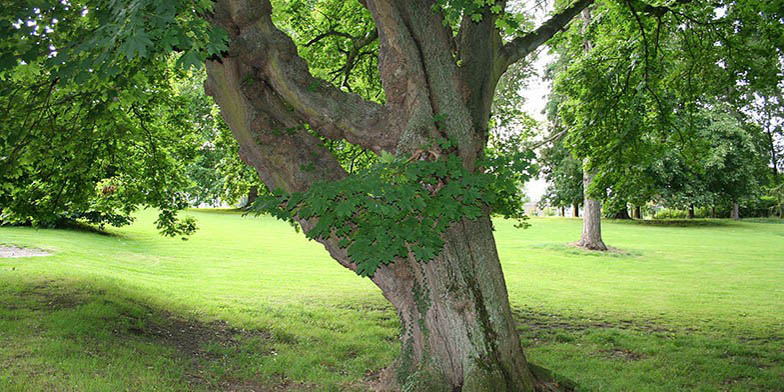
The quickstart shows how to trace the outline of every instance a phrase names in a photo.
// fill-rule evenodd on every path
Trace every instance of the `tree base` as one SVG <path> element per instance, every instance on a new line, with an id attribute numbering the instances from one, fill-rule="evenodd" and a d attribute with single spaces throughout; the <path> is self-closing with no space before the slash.
<path id="1" fill-rule="evenodd" d="M 576 391 L 578 386 L 575 382 L 557 374 L 548 369 L 532 363 L 528 363 L 529 370 L 536 380 L 535 392 L 572 392 Z M 398 383 L 398 376 L 397 378 L 398 367 L 397 360 L 394 364 L 381 371 L 378 381 L 370 384 L 371 389 L 376 392 L 401 392 L 403 388 Z M 416 389 L 412 392 L 429 391 L 436 391 L 440 390 L 438 385 L 426 385 L 424 390 Z M 441 389 L 447 390 L 446 387 Z"/>
<path id="2" fill-rule="evenodd" d="M 587 242 L 582 241 L 572 244 L 577 247 L 589 250 L 596 251 L 607 251 L 610 249 L 602 242 L 604 241 L 592 242 Z"/>

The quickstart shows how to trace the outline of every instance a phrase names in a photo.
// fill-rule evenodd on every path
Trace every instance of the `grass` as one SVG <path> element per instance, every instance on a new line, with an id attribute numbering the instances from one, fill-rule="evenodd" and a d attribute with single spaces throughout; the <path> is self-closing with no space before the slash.
<path id="1" fill-rule="evenodd" d="M 159 237 L 152 224 L 153 214 L 144 212 L 135 225 L 103 235 L 84 231 L 0 227 L 0 242 L 49 250 L 53 256 L 0 260 L 0 391 L 88 391 L 251 390 L 366 391 L 379 370 L 393 361 L 397 353 L 397 321 L 394 311 L 370 282 L 333 263 L 323 248 L 273 218 L 244 218 L 232 211 L 193 210 L 202 229 L 188 241 Z M 603 226 L 605 242 L 620 250 L 609 255 L 586 252 L 564 245 L 579 238 L 580 221 L 571 219 L 535 218 L 531 229 L 515 230 L 512 222 L 496 221 L 496 235 L 512 304 L 529 359 L 575 381 L 582 390 L 609 391 L 742 390 L 784 391 L 784 225 L 755 222 L 712 221 L 662 226 L 610 221 Z"/>

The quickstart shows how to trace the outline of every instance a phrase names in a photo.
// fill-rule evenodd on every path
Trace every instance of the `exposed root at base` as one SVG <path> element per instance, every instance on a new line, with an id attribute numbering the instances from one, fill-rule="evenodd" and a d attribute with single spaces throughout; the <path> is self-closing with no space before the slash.
<path id="1" fill-rule="evenodd" d="M 531 372 L 534 376 L 536 380 L 536 392 L 571 392 L 575 391 L 577 387 L 576 383 L 561 376 L 558 376 L 550 370 L 529 362 L 528 364 Z"/>
<path id="2" fill-rule="evenodd" d="M 536 385 L 535 384 L 536 392 L 573 392 L 578 388 L 576 383 L 545 368 L 529 362 L 528 366 L 535 379 Z M 381 371 L 377 379 L 366 384 L 375 392 L 400 392 L 400 387 L 395 380 L 395 367 L 398 363 L 396 362 Z"/>

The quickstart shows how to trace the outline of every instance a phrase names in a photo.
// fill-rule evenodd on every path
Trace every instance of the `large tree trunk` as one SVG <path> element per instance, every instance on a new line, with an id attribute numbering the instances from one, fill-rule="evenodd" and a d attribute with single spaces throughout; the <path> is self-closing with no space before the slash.
<path id="1" fill-rule="evenodd" d="M 608 249 L 602 240 L 601 227 L 601 201 L 593 199 L 588 195 L 588 190 L 594 176 L 587 168 L 584 170 L 583 181 L 584 191 L 585 197 L 584 201 L 583 224 L 581 238 L 577 245 L 586 249 L 604 251 Z"/>
<path id="2" fill-rule="evenodd" d="M 732 209 L 732 216 L 731 214 L 732 219 L 738 220 L 740 219 L 739 210 L 739 206 L 738 202 L 733 202 Z"/>
<path id="3" fill-rule="evenodd" d="M 546 41 L 593 0 L 580 0 L 531 33 L 504 44 L 495 24 L 497 17 L 485 6 L 482 22 L 473 22 L 470 15 L 466 15 L 456 36 L 428 0 L 363 0 L 376 23 L 379 45 L 379 70 L 386 100 L 384 105 L 369 102 L 312 77 L 292 40 L 272 23 L 270 0 L 217 0 L 212 22 L 222 26 L 229 34 L 229 52 L 221 58 L 207 62 L 208 79 L 204 86 L 221 108 L 221 113 L 240 144 L 240 158 L 255 168 L 268 188 L 291 192 L 306 191 L 315 183 L 340 181 L 348 175 L 318 137 L 301 126 L 308 123 L 312 131 L 327 139 L 345 140 L 377 154 L 386 153 L 414 157 L 419 149 L 443 137 L 455 142 L 456 151 L 443 152 L 460 156 L 466 170 L 475 170 L 488 138 L 490 111 L 495 86 L 506 68 Z M 443 236 L 445 245 L 439 256 L 423 264 L 410 257 L 397 260 L 376 270 L 372 280 L 397 310 L 401 321 L 402 354 L 396 366 L 390 368 L 393 389 L 412 391 L 533 391 L 535 379 L 523 354 L 508 301 L 505 284 L 495 246 L 489 212 L 475 221 L 465 220 L 451 226 Z M 318 239 L 338 263 L 353 271 L 358 270 L 338 238 Z M 297 219 L 307 234 L 316 225 L 315 219 Z M 433 122 L 437 114 L 445 114 L 443 122 Z"/>
<path id="4" fill-rule="evenodd" d="M 529 391 L 534 389 L 534 378 L 528 368 L 510 310 L 505 284 L 496 249 L 489 218 L 485 217 L 474 221 L 467 220 L 453 226 L 445 236 L 446 246 L 441 256 L 425 264 L 412 261 L 396 263 L 373 279 L 382 289 L 384 296 L 395 306 L 401 319 L 402 351 L 396 366 L 387 370 L 387 377 L 404 390 L 419 391 Z"/>

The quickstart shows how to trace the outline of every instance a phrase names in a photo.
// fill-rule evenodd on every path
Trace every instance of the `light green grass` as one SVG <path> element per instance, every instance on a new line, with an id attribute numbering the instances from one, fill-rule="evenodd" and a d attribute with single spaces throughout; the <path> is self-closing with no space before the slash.
<path id="1" fill-rule="evenodd" d="M 0 260 L 0 391 L 57 390 L 101 391 L 236 390 L 365 390 L 382 367 L 392 362 L 397 353 L 397 319 L 374 285 L 334 263 L 319 244 L 308 241 L 286 224 L 269 218 L 244 218 L 234 212 L 215 210 L 190 211 L 199 221 L 200 231 L 188 241 L 162 238 L 154 230 L 152 213 L 143 212 L 135 225 L 105 235 L 74 231 L 0 228 L 0 243 L 37 247 L 54 252 L 54 256 Z M 542 217 L 528 230 L 514 230 L 512 222 L 496 221 L 496 236 L 512 303 L 529 359 L 577 382 L 583 390 L 652 391 L 693 390 L 783 390 L 784 377 L 784 224 L 714 221 L 680 227 L 614 222 L 603 225 L 605 241 L 620 251 L 600 256 L 564 245 L 579 238 L 579 220 Z"/>

